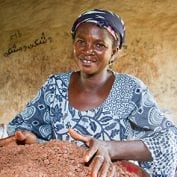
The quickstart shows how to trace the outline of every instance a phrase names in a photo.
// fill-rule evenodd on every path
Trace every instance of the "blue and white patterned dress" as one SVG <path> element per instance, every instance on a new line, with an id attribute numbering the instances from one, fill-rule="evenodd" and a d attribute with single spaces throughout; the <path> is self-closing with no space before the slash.
<path id="1" fill-rule="evenodd" d="M 69 104 L 68 97 L 68 88 L 72 72 L 67 72 L 50 76 L 49 78 L 39 91 L 36 97 L 27 104 L 26 108 L 11 121 L 8 126 L 8 133 L 12 134 L 18 129 L 31 131 L 36 134 L 39 139 L 45 140 L 56 139 L 73 141 L 67 132 L 69 127 L 71 127 L 80 133 L 85 135 L 89 135 L 98 139 L 105 140 L 119 140 L 123 141 L 130 140 L 141 140 L 145 143 L 152 155 L 154 161 L 148 162 L 139 162 L 140 166 L 144 168 L 153 177 L 173 177 L 174 175 L 177 164 L 177 129 L 164 115 L 159 109 L 152 96 L 143 82 L 132 76 L 126 74 L 114 73 L 115 79 L 111 90 L 108 96 L 102 104 L 95 108 L 85 111 L 81 111 L 76 109 Z"/>

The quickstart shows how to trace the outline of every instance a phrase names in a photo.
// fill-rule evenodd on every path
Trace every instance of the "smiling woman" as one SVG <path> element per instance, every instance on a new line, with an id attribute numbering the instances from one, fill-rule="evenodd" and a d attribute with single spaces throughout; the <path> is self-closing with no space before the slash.
<path id="1" fill-rule="evenodd" d="M 137 161 L 142 168 L 152 177 L 163 176 L 174 176 L 177 163 L 177 130 L 175 125 L 167 119 L 157 104 L 147 87 L 142 81 L 135 77 L 127 74 L 120 74 L 109 69 L 109 64 L 115 60 L 123 44 L 125 31 L 124 23 L 119 16 L 109 11 L 98 9 L 94 9 L 83 13 L 76 20 L 73 25 L 72 30 L 74 53 L 75 60 L 79 67 L 78 71 L 68 72 L 51 75 L 41 88 L 35 98 L 28 103 L 24 111 L 18 114 L 8 125 L 9 138 L 16 142 L 24 144 L 47 141 L 53 139 L 67 140 L 71 142 L 75 141 L 79 146 L 86 146 L 87 151 L 83 158 L 85 162 L 93 161 L 93 165 L 91 171 L 91 176 L 115 176 L 116 170 L 113 161 L 122 160 L 132 160 Z M 9 140 L 6 137 L 4 144 Z M 3 139 L 0 143 L 3 144 Z"/>
<path id="2" fill-rule="evenodd" d="M 78 29 L 75 35 L 74 44 L 74 52 L 77 63 L 80 69 L 79 74 L 78 72 L 73 74 L 69 88 L 70 93 L 69 98 L 70 103 L 72 106 L 81 110 L 85 110 L 94 108 L 100 105 L 108 96 L 112 86 L 114 79 L 114 77 L 111 71 L 108 71 L 109 62 L 112 58 L 117 49 L 118 48 L 113 48 L 113 39 L 111 35 L 105 30 L 92 23 L 82 23 Z M 85 83 L 81 82 L 84 81 L 86 78 L 90 82 L 88 86 L 86 87 Z M 93 78 L 89 76 L 95 76 L 92 84 L 92 78 Z M 79 82 L 80 78 L 78 77 L 82 77 L 82 80 Z M 74 85 L 71 83 L 78 83 L 78 84 Z"/>

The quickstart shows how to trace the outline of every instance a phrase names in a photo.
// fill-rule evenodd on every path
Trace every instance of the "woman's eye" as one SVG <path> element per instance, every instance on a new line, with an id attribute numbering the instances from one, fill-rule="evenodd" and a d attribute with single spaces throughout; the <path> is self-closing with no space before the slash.
<path id="1" fill-rule="evenodd" d="M 80 40 L 80 39 L 76 41 L 76 44 L 80 46 L 85 46 L 86 44 L 87 43 L 83 40 Z"/>
<path id="2" fill-rule="evenodd" d="M 106 48 L 106 46 L 105 45 L 101 43 L 97 43 L 96 46 L 98 49 Z"/>

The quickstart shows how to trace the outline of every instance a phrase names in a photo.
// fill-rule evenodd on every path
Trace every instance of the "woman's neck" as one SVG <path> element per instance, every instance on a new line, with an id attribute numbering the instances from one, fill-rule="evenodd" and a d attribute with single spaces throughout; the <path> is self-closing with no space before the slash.
<path id="1" fill-rule="evenodd" d="M 90 75 L 86 75 L 80 72 L 77 73 L 79 74 L 78 81 L 81 88 L 82 86 L 82 88 L 87 90 L 88 88 L 88 90 L 92 89 L 96 89 L 102 87 L 108 80 L 109 79 L 113 76 L 113 73 L 109 70 L 104 70 L 104 71 L 98 74 Z"/>
<path id="2" fill-rule="evenodd" d="M 69 100 L 70 105 L 80 110 L 88 110 L 96 107 L 103 103 L 104 101 L 108 96 L 111 90 L 115 77 L 113 73 L 114 72 L 108 71 L 95 75 L 88 75 L 90 76 L 83 75 L 79 72 L 74 72 L 72 75 L 70 82 L 68 94 Z"/>

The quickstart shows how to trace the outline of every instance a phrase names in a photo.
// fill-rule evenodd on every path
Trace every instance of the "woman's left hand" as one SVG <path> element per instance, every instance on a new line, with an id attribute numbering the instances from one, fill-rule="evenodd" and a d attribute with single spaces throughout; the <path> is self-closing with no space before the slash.
<path id="1" fill-rule="evenodd" d="M 84 136 L 78 133 L 72 129 L 67 130 L 73 139 L 78 140 L 84 142 L 89 148 L 84 157 L 84 161 L 87 162 L 89 162 L 93 157 L 93 166 L 91 174 L 91 177 L 107 177 L 109 174 L 109 177 L 114 177 L 116 172 L 115 166 L 113 165 L 109 152 L 110 147 L 109 146 L 108 142 L 104 141 L 98 140 L 89 136 Z"/>

